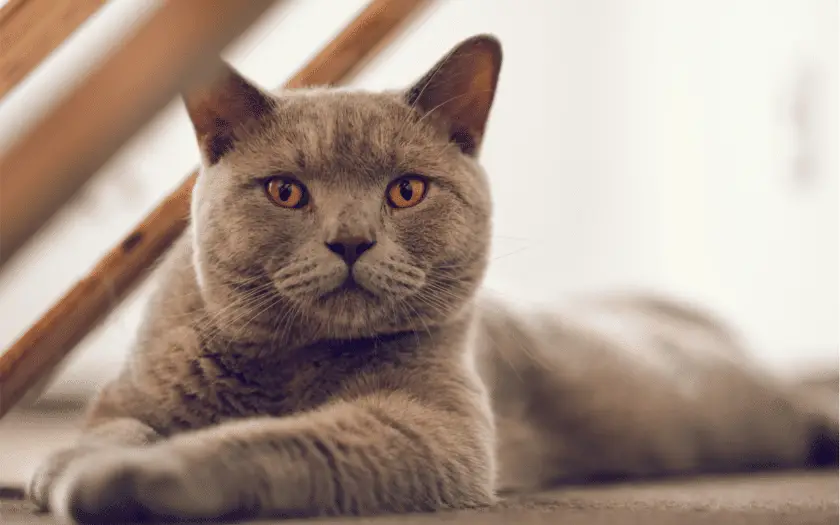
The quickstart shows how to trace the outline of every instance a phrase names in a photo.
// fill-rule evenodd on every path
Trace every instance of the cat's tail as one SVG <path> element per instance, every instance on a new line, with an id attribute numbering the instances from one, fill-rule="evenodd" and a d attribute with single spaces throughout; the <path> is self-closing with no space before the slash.
<path id="1" fill-rule="evenodd" d="M 840 392 L 840 379 L 836 373 L 831 376 L 816 378 L 810 378 L 802 383 L 803 393 L 813 409 L 814 422 L 812 426 L 808 456 L 806 460 L 806 466 L 811 468 L 832 467 L 840 467 L 840 438 L 840 424 L 838 424 L 838 396 Z"/>
<path id="2" fill-rule="evenodd" d="M 820 423 L 815 425 L 811 439 L 809 455 L 806 460 L 806 467 L 813 468 L 838 467 L 840 463 L 838 460 L 840 444 L 838 437 L 840 431 L 836 422 L 832 425 L 831 423 Z"/>

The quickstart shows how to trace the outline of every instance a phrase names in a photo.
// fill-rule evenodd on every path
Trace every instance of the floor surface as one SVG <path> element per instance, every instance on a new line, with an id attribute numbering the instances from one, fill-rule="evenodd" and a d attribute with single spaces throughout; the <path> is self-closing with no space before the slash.
<path id="1" fill-rule="evenodd" d="M 534 525 L 539 524 L 586 525 L 638 524 L 721 525 L 807 524 L 832 525 L 838 524 L 838 476 L 836 471 L 765 473 L 759 475 L 667 481 L 583 487 L 571 487 L 510 498 L 493 508 L 469 511 L 368 518 L 354 518 L 283 521 L 284 524 L 305 523 L 412 525 L 444 523 L 501 525 L 506 524 Z M 50 515 L 33 513 L 28 504 L 8 491 L 0 493 L 0 522 L 4 525 L 46 525 L 55 523 Z"/>

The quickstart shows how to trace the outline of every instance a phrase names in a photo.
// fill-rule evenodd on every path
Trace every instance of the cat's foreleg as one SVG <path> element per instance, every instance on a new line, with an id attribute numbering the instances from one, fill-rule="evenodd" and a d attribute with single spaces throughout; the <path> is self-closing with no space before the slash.
<path id="1" fill-rule="evenodd" d="M 404 396 L 388 395 L 337 403 L 317 411 L 293 417 L 242 420 L 191 433 L 182 434 L 148 448 L 87 457 L 71 466 L 51 498 L 54 511 L 69 521 L 92 522 L 239 517 L 357 514 L 415 511 L 487 505 L 493 501 L 492 435 L 485 424 L 465 413 L 430 407 Z"/>
<path id="2" fill-rule="evenodd" d="M 99 453 L 111 449 L 146 446 L 160 439 L 158 433 L 150 427 L 136 419 L 130 418 L 117 418 L 102 422 L 86 430 L 75 444 L 51 454 L 38 468 L 29 483 L 27 491 L 29 497 L 40 509 L 44 510 L 48 509 L 51 491 L 57 480 L 65 471 L 70 464 L 88 455 Z"/>

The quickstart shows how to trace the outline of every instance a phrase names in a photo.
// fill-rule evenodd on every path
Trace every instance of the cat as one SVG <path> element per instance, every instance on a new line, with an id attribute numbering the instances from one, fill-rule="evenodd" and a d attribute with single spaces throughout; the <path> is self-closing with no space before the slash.
<path id="1" fill-rule="evenodd" d="M 201 150 L 202 166 L 192 197 L 190 226 L 154 273 L 157 286 L 125 368 L 93 401 L 81 440 L 49 457 L 34 475 L 28 490 L 31 500 L 68 521 L 90 523 L 391 513 L 491 506 L 504 491 L 526 490 L 557 483 L 774 466 L 795 468 L 813 462 L 814 438 L 836 437 L 836 417 L 751 366 L 735 334 L 716 318 L 689 306 L 642 295 L 596 297 L 548 312 L 524 312 L 481 290 L 491 238 L 491 198 L 487 177 L 478 160 L 503 60 L 498 39 L 480 34 L 460 43 L 408 90 L 374 93 L 322 88 L 268 93 L 227 65 L 216 80 L 183 96 Z"/>

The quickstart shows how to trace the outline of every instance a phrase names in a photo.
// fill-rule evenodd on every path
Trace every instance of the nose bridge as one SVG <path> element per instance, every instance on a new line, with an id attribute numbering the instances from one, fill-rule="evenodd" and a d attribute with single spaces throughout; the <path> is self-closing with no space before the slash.
<path id="1" fill-rule="evenodd" d="M 326 237 L 325 242 L 341 242 L 345 239 L 363 239 L 369 241 L 375 241 L 375 227 L 373 214 L 368 210 L 359 202 L 345 204 L 337 210 L 332 216 L 327 226 Z"/>

